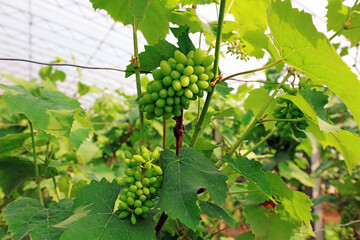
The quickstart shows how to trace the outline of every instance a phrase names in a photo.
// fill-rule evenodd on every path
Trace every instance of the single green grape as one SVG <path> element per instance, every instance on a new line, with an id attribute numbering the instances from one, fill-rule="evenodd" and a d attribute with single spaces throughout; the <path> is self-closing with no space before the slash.
<path id="1" fill-rule="evenodd" d="M 170 74 L 172 70 L 171 66 L 170 65 L 167 61 L 163 60 L 160 63 L 160 67 L 161 73 L 165 76 L 171 75 Z"/>
<path id="2" fill-rule="evenodd" d="M 181 87 L 182 86 L 183 87 L 187 87 L 189 85 L 190 81 L 189 77 L 184 75 L 180 78 Z"/>

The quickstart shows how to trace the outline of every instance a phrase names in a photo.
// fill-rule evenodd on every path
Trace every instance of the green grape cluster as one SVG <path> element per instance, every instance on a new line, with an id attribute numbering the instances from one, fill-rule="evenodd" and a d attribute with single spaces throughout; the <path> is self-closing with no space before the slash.
<path id="1" fill-rule="evenodd" d="M 151 162 L 159 157 L 159 152 L 156 148 L 151 154 L 145 146 L 141 146 L 141 154 L 133 155 L 127 151 L 125 154 L 126 158 L 124 162 L 127 166 L 125 173 L 127 177 L 120 180 L 120 185 L 125 186 L 120 196 L 119 208 L 120 212 L 119 217 L 124 218 L 131 216 L 131 224 L 136 224 L 136 216 L 146 218 L 149 210 L 155 206 L 153 199 L 159 196 L 163 178 L 163 170 L 159 167 Z"/>
<path id="2" fill-rule="evenodd" d="M 152 70 L 152 73 L 154 80 L 149 82 L 146 87 L 146 91 L 142 98 L 139 99 L 139 103 L 142 111 L 146 113 L 145 116 L 147 119 L 151 119 L 162 116 L 166 119 L 181 115 L 181 109 L 189 109 L 190 100 L 195 100 L 199 97 L 203 97 L 205 91 L 209 92 L 213 90 L 210 83 L 214 76 L 212 71 L 213 67 L 213 62 L 215 58 L 213 55 L 208 55 L 208 52 L 199 48 L 194 51 L 190 51 L 186 56 L 177 49 L 174 53 L 174 58 L 160 61 L 160 68 Z"/>
<path id="3" fill-rule="evenodd" d="M 308 124 L 304 118 L 303 120 L 295 121 L 281 121 L 277 122 L 277 126 L 281 131 L 280 136 L 282 137 L 291 136 L 293 133 L 295 137 L 300 138 L 306 138 L 306 134 L 302 131 L 305 130 L 308 126 Z M 280 98 L 276 101 L 280 104 L 286 103 L 286 106 L 282 106 L 278 107 L 274 110 L 274 112 L 273 116 L 278 119 L 299 119 L 304 117 L 304 115 L 300 109 L 290 101 L 286 99 Z"/>

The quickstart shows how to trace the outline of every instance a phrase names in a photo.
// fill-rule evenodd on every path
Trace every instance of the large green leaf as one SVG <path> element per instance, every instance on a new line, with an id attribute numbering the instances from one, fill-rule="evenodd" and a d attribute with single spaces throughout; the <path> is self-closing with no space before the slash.
<path id="1" fill-rule="evenodd" d="M 23 113 L 32 121 L 35 129 L 41 129 L 48 133 L 58 137 L 64 136 L 68 137 L 74 120 L 75 109 L 80 108 L 80 104 L 77 100 L 70 98 L 58 91 L 46 89 L 40 89 L 41 96 L 38 98 L 34 96 L 23 87 L 21 86 L 11 86 L 0 84 L 1 88 L 5 89 L 5 92 L 2 98 L 12 113 Z"/>
<path id="2" fill-rule="evenodd" d="M 347 7 L 348 6 L 343 5 L 341 0 L 330 0 L 327 7 L 328 11 L 326 16 L 328 19 L 327 23 L 327 27 L 329 31 L 331 30 L 338 31 L 343 28 L 343 24 L 348 24 L 348 29 L 345 29 L 340 32 L 344 36 L 351 41 L 351 45 L 354 46 L 360 41 L 360 28 L 358 27 L 360 24 L 360 4 L 357 4 L 354 8 L 351 14 L 351 22 L 347 22 L 348 17 L 350 13 L 351 8 Z"/>
<path id="3" fill-rule="evenodd" d="M 212 218 L 214 218 L 223 219 L 230 227 L 234 228 L 235 226 L 235 220 L 222 208 L 213 203 L 204 201 L 199 201 L 199 205 L 202 210 L 202 212 Z"/>
<path id="4" fill-rule="evenodd" d="M 207 189 L 213 201 L 218 205 L 222 205 L 226 197 L 227 188 L 226 183 L 227 177 L 216 168 L 209 158 L 207 158 L 193 149 L 189 148 L 180 148 L 179 158 L 172 152 L 166 149 L 160 154 L 160 165 L 164 172 L 164 178 L 161 196 L 157 204 L 160 209 L 166 212 L 171 218 L 177 218 L 183 223 L 192 229 L 195 230 L 199 224 L 201 219 L 199 207 L 197 205 L 197 190 L 203 187 Z"/>
<path id="5" fill-rule="evenodd" d="M 145 46 L 145 51 L 139 54 L 139 58 L 141 66 L 141 70 L 144 71 L 151 71 L 159 66 L 161 60 L 167 60 L 172 57 L 174 56 L 174 52 L 176 48 L 175 46 L 164 40 L 160 40 L 157 44 L 149 46 Z M 135 73 L 130 71 L 134 71 L 134 63 L 132 62 L 127 66 L 126 70 L 130 72 L 126 72 L 125 76 L 128 77 Z"/>
<path id="6" fill-rule="evenodd" d="M 211 34 L 212 34 L 212 32 L 209 25 L 202 22 L 198 17 L 194 8 L 187 8 L 186 11 L 174 11 L 171 16 L 171 22 L 180 26 L 188 26 L 189 28 L 189 32 L 193 33 L 197 32 L 201 32 L 205 31 Z"/>
<path id="7" fill-rule="evenodd" d="M 340 97 L 352 113 L 359 126 L 360 124 L 360 106 L 358 103 L 360 88 L 360 82 L 356 76 L 342 60 L 323 33 L 319 33 L 313 25 L 311 15 L 304 12 L 300 12 L 296 9 L 292 9 L 290 1 L 285 1 L 277 0 L 271 2 L 267 15 L 270 29 L 272 34 L 273 40 L 278 50 L 284 61 L 290 65 L 295 69 L 304 73 L 309 77 L 329 87 L 330 90 Z"/>
<path id="8" fill-rule="evenodd" d="M 249 223 L 252 230 L 255 235 L 255 239 L 290 239 L 294 232 L 298 232 L 303 223 L 310 229 L 310 220 L 312 220 L 310 207 L 312 204 L 309 198 L 303 193 L 290 190 L 277 174 L 266 172 L 266 180 L 270 183 L 273 194 L 273 197 L 276 202 L 276 205 L 261 192 L 250 192 L 243 202 L 245 205 L 243 208 L 247 223 Z M 250 190 L 256 190 L 257 188 L 254 183 L 250 182 L 248 189 Z"/>
<path id="9" fill-rule="evenodd" d="M 120 187 L 115 180 L 110 183 L 105 180 L 107 179 L 103 179 L 99 182 L 93 180 L 90 185 L 89 185 L 78 190 L 78 196 L 74 201 L 75 214 L 56 226 L 58 228 L 69 228 L 61 235 L 61 240 L 76 240 L 80 239 L 93 240 L 100 240 L 117 239 L 121 240 L 146 239 L 150 240 L 155 239 L 154 223 L 151 215 L 145 220 L 138 219 L 137 224 L 131 224 L 129 218 L 123 219 L 119 218 L 115 210 L 115 202 L 120 192 Z"/>
<path id="10" fill-rule="evenodd" d="M 17 134 L 10 134 L 3 137 L 0 137 L 0 157 L 4 156 L 5 155 L 12 155 L 24 151 L 24 149 L 21 149 L 22 146 L 25 140 L 31 136 L 31 134 L 29 133 L 21 133 Z"/>
<path id="11" fill-rule="evenodd" d="M 176 38 L 178 39 L 177 44 L 179 46 L 179 50 L 186 55 L 192 50 L 194 51 L 196 49 L 189 36 L 189 28 L 184 26 L 180 26 L 179 28 L 171 28 L 171 31 Z"/>
<path id="12" fill-rule="evenodd" d="M 29 235 L 32 240 L 52 240 L 59 239 L 63 231 L 62 229 L 54 228 L 54 225 L 68 218 L 72 213 L 73 199 L 63 199 L 49 208 L 44 208 L 37 199 L 23 198 L 10 203 L 4 210 L 2 214 L 3 218 L 9 226 L 8 231 L 15 235 L 11 239 L 15 240 L 18 239 L 20 240 Z"/>
<path id="13" fill-rule="evenodd" d="M 266 180 L 266 176 L 262 169 L 263 165 L 259 162 L 253 159 L 251 160 L 245 157 L 239 157 L 235 160 L 229 157 L 230 158 L 226 158 L 226 161 L 237 171 L 243 175 L 249 180 L 253 181 L 259 189 L 263 191 L 265 194 L 270 195 L 272 194 L 270 183 Z"/>
<path id="14" fill-rule="evenodd" d="M 289 179 L 293 178 L 298 180 L 298 181 L 306 186 L 313 187 L 315 186 L 315 178 L 312 177 L 308 174 L 299 168 L 296 164 L 291 161 L 289 161 L 285 163 L 283 162 L 278 165 L 278 167 L 280 171 L 280 175 L 288 179 Z"/>
<path id="15" fill-rule="evenodd" d="M 160 39 L 164 39 L 169 31 L 169 20 L 170 20 L 172 11 L 178 6 L 178 0 L 149 0 L 145 1 L 127 0 L 114 0 L 110 1 L 96 0 L 91 0 L 94 9 L 104 9 L 115 21 L 122 22 L 124 25 L 133 24 L 133 15 L 137 24 L 138 28 L 143 34 L 149 44 L 157 43 Z"/>

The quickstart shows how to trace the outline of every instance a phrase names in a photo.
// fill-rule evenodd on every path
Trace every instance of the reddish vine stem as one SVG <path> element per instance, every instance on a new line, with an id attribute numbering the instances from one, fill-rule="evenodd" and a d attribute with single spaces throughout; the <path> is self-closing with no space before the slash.
<path id="1" fill-rule="evenodd" d="M 175 138 L 176 138 L 176 155 L 178 158 L 179 151 L 182 146 L 184 131 L 185 133 L 185 127 L 183 123 L 183 109 L 181 109 L 181 115 L 178 117 L 174 117 L 174 119 L 176 122 L 176 123 L 173 129 Z M 168 217 L 164 211 L 161 215 L 155 228 L 156 234 L 157 238 Z M 163 146 L 165 149 L 165 132 L 166 122 L 164 118 L 163 121 L 163 129 L 164 133 L 163 138 Z"/>

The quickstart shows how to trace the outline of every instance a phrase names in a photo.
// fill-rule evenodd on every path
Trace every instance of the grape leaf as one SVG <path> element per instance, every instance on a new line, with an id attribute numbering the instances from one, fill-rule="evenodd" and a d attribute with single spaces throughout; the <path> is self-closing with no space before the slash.
<path id="1" fill-rule="evenodd" d="M 272 194 L 270 183 L 266 180 L 266 176 L 262 169 L 263 165 L 259 162 L 253 159 L 251 160 L 245 157 L 238 157 L 238 158 L 234 160 L 235 159 L 229 157 L 225 159 L 234 169 L 243 175 L 249 180 L 253 181 L 259 189 L 263 191 L 265 194 L 270 195 Z"/>
<path id="2" fill-rule="evenodd" d="M 358 28 L 360 24 L 360 13 L 359 15 L 360 8 L 360 4 L 358 4 L 354 7 L 354 11 L 351 15 L 351 20 L 350 25 L 347 21 L 351 8 L 348 7 L 342 4 L 342 1 L 336 0 L 330 0 L 327 7 L 328 11 L 326 16 L 328 20 L 327 25 L 328 31 L 333 30 L 336 32 L 340 29 L 342 29 L 344 24 L 349 24 L 348 29 L 341 30 L 340 34 L 344 36 L 351 41 L 351 46 L 355 46 L 360 40 L 360 28 Z M 351 28 L 352 27 L 357 27 L 357 28 Z"/>
<path id="3" fill-rule="evenodd" d="M 199 201 L 199 205 L 203 212 L 205 214 L 212 218 L 214 218 L 223 219 L 230 227 L 234 228 L 235 226 L 235 222 L 233 218 L 222 208 L 210 202 L 203 201 Z"/>
<path id="4" fill-rule="evenodd" d="M 155 239 L 153 216 L 149 216 L 146 220 L 137 219 L 137 224 L 134 225 L 130 223 L 129 217 L 125 219 L 120 219 L 115 211 L 115 202 L 120 192 L 120 187 L 115 180 L 110 183 L 103 178 L 100 182 L 92 181 L 89 185 L 79 189 L 78 196 L 74 201 L 75 214 L 69 218 L 55 226 L 58 228 L 69 228 L 62 235 L 60 239 L 63 240 L 72 240 L 85 239 L 90 240 L 95 239 L 104 240 L 117 238 L 121 240 L 144 239 Z"/>
<path id="5" fill-rule="evenodd" d="M 76 100 L 69 97 L 58 91 L 46 89 L 40 89 L 41 96 L 38 98 L 34 96 L 23 87 L 21 86 L 11 86 L 0 84 L 1 88 L 5 89 L 5 92 L 2 98 L 12 113 L 23 113 L 33 122 L 34 128 L 43 130 L 47 133 L 59 137 L 64 136 L 68 137 L 71 129 L 74 118 L 75 110 L 80 108 L 80 103 Z"/>
<path id="6" fill-rule="evenodd" d="M 3 211 L 2 215 L 9 227 L 8 231 L 15 235 L 10 239 L 18 239 L 20 240 L 27 236 L 34 240 L 49 239 L 59 239 L 63 231 L 62 229 L 54 228 L 53 226 L 69 217 L 72 213 L 73 199 L 62 199 L 49 208 L 44 208 L 37 199 L 23 198 L 10 203 Z"/>
<path id="7" fill-rule="evenodd" d="M 173 34 L 178 40 L 177 45 L 178 43 L 179 49 L 180 51 L 186 55 L 187 55 L 188 52 L 192 50 L 195 50 L 195 47 L 189 37 L 189 28 L 187 27 L 181 26 L 178 28 L 171 28 L 171 31 Z"/>
<path id="8" fill-rule="evenodd" d="M 209 25 L 202 22 L 198 17 L 194 8 L 187 8 L 186 11 L 173 11 L 173 12 L 171 16 L 171 22 L 180 26 L 185 26 L 189 27 L 189 31 L 190 33 L 201 32 L 205 31 L 211 34 L 212 34 L 212 32 Z"/>
<path id="9" fill-rule="evenodd" d="M 174 56 L 174 52 L 176 48 L 175 46 L 164 40 L 160 40 L 159 43 L 155 44 L 156 45 L 145 46 L 145 51 L 139 54 L 139 58 L 141 66 L 141 70 L 144 71 L 151 71 L 159 66 L 161 60 L 167 60 L 172 57 Z M 125 76 L 126 78 L 134 74 L 134 64 L 131 60 L 130 63 L 127 67 L 126 70 L 129 72 L 126 72 Z"/>
<path id="10" fill-rule="evenodd" d="M 276 204 L 270 200 L 261 192 L 250 192 L 243 202 L 245 205 L 243 209 L 247 221 L 252 229 L 256 239 L 288 239 L 301 227 L 304 222 L 307 227 L 310 227 L 310 221 L 312 217 L 310 212 L 310 208 L 312 204 L 309 198 L 304 193 L 295 191 L 289 189 L 286 184 L 282 181 L 281 177 L 274 173 L 266 172 L 266 180 L 270 183 L 273 194 L 273 198 L 276 202 Z M 250 182 L 248 189 L 251 190 L 256 190 L 257 188 L 253 182 Z"/>
<path id="11" fill-rule="evenodd" d="M 293 178 L 297 180 L 301 183 L 306 186 L 313 187 L 315 186 L 315 178 L 312 177 L 308 174 L 299 168 L 296 164 L 291 161 L 289 161 L 285 163 L 283 162 L 278 165 L 278 167 L 280 171 L 280 175 L 288 179 L 289 179 Z"/>
<path id="12" fill-rule="evenodd" d="M 122 22 L 124 25 L 133 24 L 133 16 L 135 17 L 138 28 L 143 34 L 148 43 L 151 44 L 157 43 L 160 39 L 164 39 L 169 31 L 169 20 L 171 16 L 172 11 L 178 7 L 178 0 L 151 0 L 153 1 L 119 0 L 106 1 L 100 0 L 91 0 L 94 9 L 104 9 L 115 21 Z"/>
<path id="13" fill-rule="evenodd" d="M 195 231 L 201 220 L 200 211 L 196 203 L 197 199 L 197 190 L 203 187 L 207 189 L 213 201 L 218 205 L 222 205 L 226 197 L 226 193 L 228 190 L 226 184 L 227 176 L 220 172 L 209 159 L 204 156 L 193 149 L 189 148 L 181 148 L 179 154 L 179 159 L 172 151 L 165 149 L 160 156 L 160 165 L 164 172 L 164 177 L 161 196 L 156 206 L 173 218 L 177 218 L 183 223 Z"/>
<path id="14" fill-rule="evenodd" d="M 263 107 L 266 102 L 270 99 L 270 97 L 267 91 L 263 88 L 259 88 L 251 91 L 250 94 L 245 101 L 244 106 L 247 111 L 251 110 L 255 116 L 258 114 Z M 266 110 L 267 118 L 273 118 L 273 114 L 276 107 L 276 105 L 274 101 L 272 101 Z M 276 123 L 276 122 L 272 121 L 268 121 L 263 123 L 266 130 L 268 130 L 274 127 Z"/>
<path id="15" fill-rule="evenodd" d="M 218 5 L 219 1 L 217 0 L 180 0 L 182 6 L 189 5 L 203 5 L 213 3 L 217 3 Z"/>
<path id="16" fill-rule="evenodd" d="M 324 107 L 328 102 L 328 96 L 324 94 L 325 93 L 321 91 L 317 91 L 316 89 L 302 89 L 301 92 L 302 95 L 307 97 L 310 101 L 318 117 L 325 121 L 328 121 L 329 117 Z"/>
<path id="17" fill-rule="evenodd" d="M 285 1 L 277 0 L 271 2 L 267 15 L 270 29 L 275 44 L 284 61 L 295 69 L 306 74 L 309 77 L 329 87 L 330 90 L 340 97 L 352 113 L 358 125 L 360 125 L 360 106 L 358 103 L 358 98 L 360 90 L 360 82 L 355 75 L 336 52 L 334 48 L 325 36 L 317 31 L 312 22 L 311 15 L 292 8 L 290 1 Z"/>
<path id="18" fill-rule="evenodd" d="M 236 237 L 236 240 L 255 240 L 255 235 L 250 231 L 248 232 L 246 232 L 241 234 Z"/>
<path id="19" fill-rule="evenodd" d="M 10 155 L 19 153 L 23 151 L 22 146 L 25 140 L 31 136 L 31 134 L 29 133 L 21 133 L 17 134 L 10 134 L 3 137 L 0 137 L 0 157 L 7 155 Z"/>
<path id="20" fill-rule="evenodd" d="M 223 82 L 220 82 L 215 85 L 215 89 L 222 97 L 226 98 L 227 95 L 231 93 L 230 92 L 235 88 L 229 87 L 228 88 L 228 84 L 226 82 L 222 81 Z"/>

